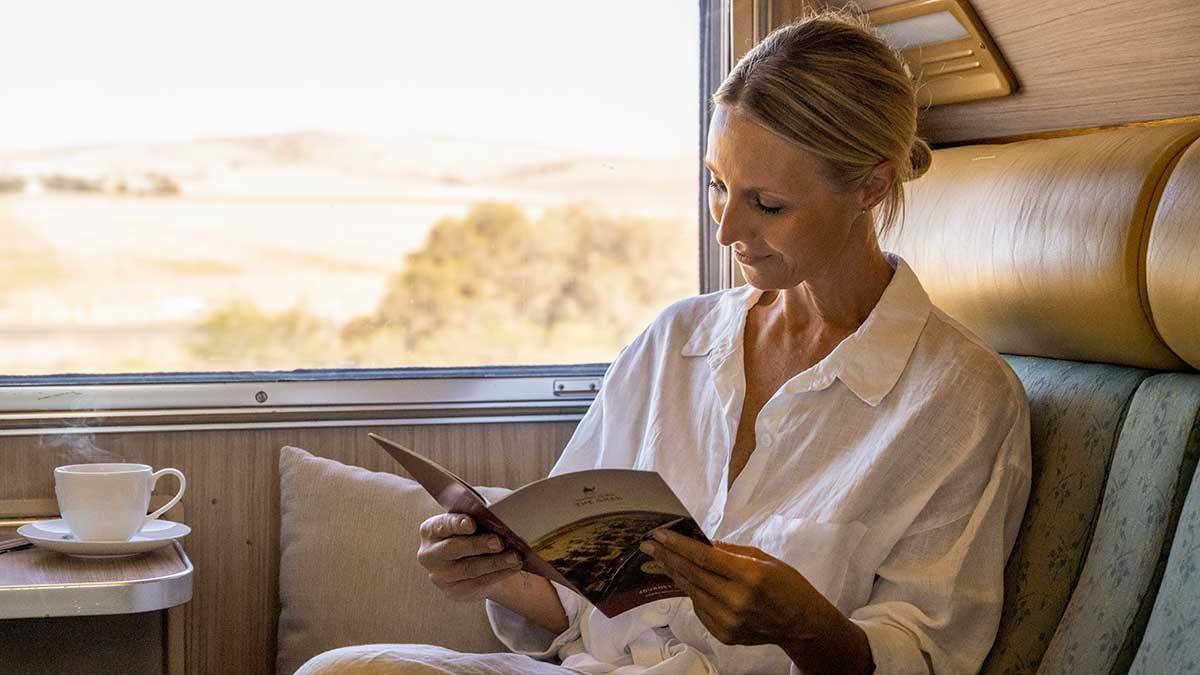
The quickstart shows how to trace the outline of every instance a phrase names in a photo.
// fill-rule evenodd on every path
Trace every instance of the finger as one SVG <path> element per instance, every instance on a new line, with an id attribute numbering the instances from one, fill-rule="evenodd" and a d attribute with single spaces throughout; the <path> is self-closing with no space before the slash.
<path id="1" fill-rule="evenodd" d="M 707 591 L 692 584 L 687 579 L 668 571 L 668 574 L 679 588 L 685 592 L 692 601 L 692 609 L 710 633 L 723 643 L 734 644 L 731 626 L 733 614 L 729 607 L 718 598 Z"/>
<path id="2" fill-rule="evenodd" d="M 514 551 L 502 554 L 474 556 L 455 561 L 445 566 L 430 571 L 429 578 L 436 584 L 443 587 L 455 583 L 480 577 L 497 571 L 509 569 L 519 569 L 521 565 L 520 557 Z"/>
<path id="3" fill-rule="evenodd" d="M 500 570 L 469 580 L 453 583 L 443 587 L 444 592 L 452 598 L 458 600 L 477 600 L 485 597 L 490 588 L 499 583 L 520 572 L 520 568 Z"/>
<path id="4" fill-rule="evenodd" d="M 654 530 L 654 543 L 696 565 L 724 578 L 736 578 L 740 571 L 738 557 L 730 552 L 720 550 L 679 533 L 668 530 Z"/>
<path id="5" fill-rule="evenodd" d="M 722 541 L 713 541 L 714 547 L 732 554 L 763 560 L 776 560 L 774 557 L 755 547 L 739 545 Z"/>
<path id="6" fill-rule="evenodd" d="M 721 576 L 730 577 L 735 576 L 739 571 L 730 554 L 690 538 L 666 529 L 658 529 L 653 532 L 653 539 L 665 548 L 686 558 L 695 564 Z"/>
<path id="7" fill-rule="evenodd" d="M 475 530 L 475 523 L 470 517 L 462 514 L 441 514 L 427 519 L 420 525 L 420 533 L 423 538 L 430 540 L 473 534 Z"/>
<path id="8" fill-rule="evenodd" d="M 498 536 L 490 534 L 480 535 L 454 536 L 439 540 L 423 548 L 421 552 L 424 556 L 423 560 L 432 562 L 456 560 L 473 556 L 486 555 L 501 552 L 505 546 Z"/>
<path id="9" fill-rule="evenodd" d="M 674 583 L 678 587 L 692 599 L 694 608 L 711 614 L 724 604 L 719 598 L 707 589 L 696 585 L 684 576 L 668 568 L 667 573 Z"/>
<path id="10" fill-rule="evenodd" d="M 475 520 L 469 515 L 458 513 L 448 513 L 447 515 L 453 519 L 453 526 L 455 530 L 454 534 L 461 535 L 467 535 L 474 534 L 477 529 Z"/>
<path id="11" fill-rule="evenodd" d="M 675 582 L 692 600 L 692 608 L 694 612 L 708 630 L 712 634 L 725 644 L 736 644 L 734 628 L 737 624 L 737 614 L 728 604 L 707 591 L 692 584 L 687 579 L 680 577 L 671 577 Z"/>
<path id="12" fill-rule="evenodd" d="M 677 576 L 682 578 L 691 586 L 703 590 L 706 594 L 725 601 L 731 582 L 729 578 L 717 575 L 704 568 L 697 565 L 684 556 L 662 545 L 658 545 L 654 542 L 643 542 L 640 549 L 663 565 L 673 577 Z"/>

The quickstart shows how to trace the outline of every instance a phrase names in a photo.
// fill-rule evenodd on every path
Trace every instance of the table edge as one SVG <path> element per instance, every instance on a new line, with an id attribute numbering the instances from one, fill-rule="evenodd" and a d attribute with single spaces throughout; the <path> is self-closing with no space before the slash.
<path id="1" fill-rule="evenodd" d="M 92 616 L 135 613 L 167 609 L 187 602 L 192 598 L 194 566 L 177 540 L 171 543 L 184 565 L 184 569 L 170 574 L 136 580 L 112 582 L 92 582 L 0 588 L 0 619 L 43 618 L 69 616 Z"/>

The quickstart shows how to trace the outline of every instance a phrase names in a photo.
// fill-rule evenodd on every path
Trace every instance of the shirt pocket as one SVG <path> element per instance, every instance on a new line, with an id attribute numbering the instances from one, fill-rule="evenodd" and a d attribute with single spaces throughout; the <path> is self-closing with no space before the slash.
<path id="1" fill-rule="evenodd" d="M 868 528 L 860 522 L 830 523 L 807 519 L 770 515 L 752 539 L 756 547 L 785 562 L 798 571 L 828 600 L 841 608 L 840 598 L 848 570 Z"/>

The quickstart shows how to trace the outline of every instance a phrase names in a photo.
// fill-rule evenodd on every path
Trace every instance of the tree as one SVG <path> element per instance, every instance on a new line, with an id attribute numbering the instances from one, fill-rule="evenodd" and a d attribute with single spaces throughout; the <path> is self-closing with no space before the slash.
<path id="1" fill-rule="evenodd" d="M 338 364 L 329 362 L 337 357 L 337 334 L 319 319 L 298 308 L 276 313 L 265 312 L 249 301 L 235 301 L 211 314 L 197 328 L 197 335 L 190 345 L 190 351 L 209 368 L 217 370 L 259 370 L 327 367 Z"/>
<path id="2" fill-rule="evenodd" d="M 695 252 L 688 229 L 684 224 L 608 213 L 593 205 L 577 204 L 546 211 L 534 224 L 518 206 L 486 202 L 472 208 L 465 216 L 444 218 L 435 224 L 422 248 L 407 255 L 402 269 L 393 276 L 375 313 L 350 322 L 342 336 L 359 362 L 399 364 L 446 365 L 544 362 L 547 351 L 567 360 L 607 360 L 667 303 L 696 292 Z"/>

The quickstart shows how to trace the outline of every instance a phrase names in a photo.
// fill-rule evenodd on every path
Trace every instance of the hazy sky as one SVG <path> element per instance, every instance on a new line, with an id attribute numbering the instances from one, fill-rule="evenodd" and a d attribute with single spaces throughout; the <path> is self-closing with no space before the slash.
<path id="1" fill-rule="evenodd" d="M 282 133 L 304 129 L 382 136 L 431 135 L 529 142 L 595 151 L 654 156 L 695 152 L 698 97 L 697 0 L 324 0 L 205 0 L 201 2 L 53 0 L 12 4 L 0 22 L 0 102 L 0 151 L 69 145 Z"/>

